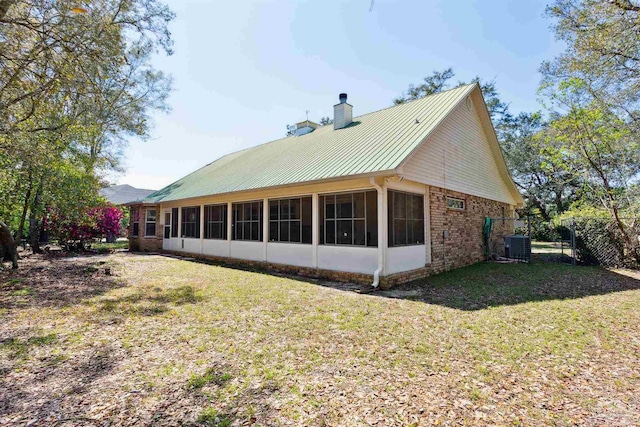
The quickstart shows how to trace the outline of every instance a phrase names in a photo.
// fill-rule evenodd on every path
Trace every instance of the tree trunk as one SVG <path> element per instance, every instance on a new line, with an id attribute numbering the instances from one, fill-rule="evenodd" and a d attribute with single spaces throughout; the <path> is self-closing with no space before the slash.
<path id="1" fill-rule="evenodd" d="M 31 198 L 31 194 L 33 185 L 31 173 L 29 173 L 29 185 L 26 192 L 21 216 L 17 234 L 15 239 L 19 244 L 22 240 L 24 233 L 24 229 L 29 205 Z"/>
<path id="2" fill-rule="evenodd" d="M 33 204 L 30 210 L 30 243 L 33 253 L 42 253 L 39 243 L 40 237 L 40 228 L 38 225 L 38 217 L 42 215 L 40 215 L 41 207 L 42 191 L 43 183 L 41 182 L 35 193 Z M 44 177 L 42 179 L 44 182 Z"/>
<path id="3" fill-rule="evenodd" d="M 17 252 L 15 242 L 11 234 L 10 230 L 6 224 L 0 221 L 0 248 L 3 253 L 3 256 L 0 260 L 1 261 L 5 259 L 12 261 L 12 268 L 17 270 L 18 266 L 17 257 Z"/>

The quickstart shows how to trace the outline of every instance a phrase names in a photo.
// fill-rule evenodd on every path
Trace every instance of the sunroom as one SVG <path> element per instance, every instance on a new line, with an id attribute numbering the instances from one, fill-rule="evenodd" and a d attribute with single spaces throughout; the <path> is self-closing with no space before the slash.
<path id="1" fill-rule="evenodd" d="M 147 236 L 157 226 L 162 238 L 162 250 L 294 266 L 315 269 L 367 274 L 389 274 L 424 267 L 427 260 L 426 236 L 428 232 L 425 203 L 425 186 L 387 178 L 379 180 L 382 186 L 371 180 L 376 186 L 335 191 L 336 184 L 326 186 L 328 191 L 304 192 L 304 188 L 297 189 L 294 195 L 287 195 L 282 190 L 267 192 L 262 197 L 233 195 L 226 200 L 222 197 L 174 206 L 164 204 L 145 207 L 145 226 L 137 226 L 133 230 L 146 230 Z"/>

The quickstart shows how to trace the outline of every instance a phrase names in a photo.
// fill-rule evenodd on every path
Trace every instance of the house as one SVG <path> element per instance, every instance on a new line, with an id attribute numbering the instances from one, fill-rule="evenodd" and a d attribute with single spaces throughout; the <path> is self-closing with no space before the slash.
<path id="1" fill-rule="evenodd" d="M 130 204 L 132 215 L 130 246 L 131 250 L 160 251 L 251 264 L 300 274 L 388 286 L 484 260 L 482 230 L 485 217 L 508 217 L 524 202 L 508 172 L 479 85 L 472 84 L 354 118 L 345 93 L 334 107 L 333 125 L 318 126 L 310 121 L 299 123 L 295 135 L 224 156 L 147 197 L 143 202 Z M 510 221 L 497 221 L 495 236 L 509 234 Z"/>
<path id="2" fill-rule="evenodd" d="M 107 199 L 107 201 L 115 205 L 121 205 L 142 200 L 154 192 L 156 190 L 142 189 L 136 188 L 125 183 L 124 185 L 118 185 L 107 187 L 100 189 L 99 194 Z"/>

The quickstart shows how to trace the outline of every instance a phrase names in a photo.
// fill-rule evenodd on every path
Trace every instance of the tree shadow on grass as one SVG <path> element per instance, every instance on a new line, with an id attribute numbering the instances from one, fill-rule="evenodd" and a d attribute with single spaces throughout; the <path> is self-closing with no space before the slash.
<path id="1" fill-rule="evenodd" d="M 242 380 L 238 381 L 238 376 L 242 377 L 241 372 L 234 372 L 233 368 L 224 363 L 213 363 L 202 372 L 192 374 L 185 384 L 176 383 L 156 392 L 162 397 L 151 411 L 157 419 L 170 420 L 180 425 L 191 426 L 201 426 L 260 425 L 259 421 L 272 419 L 279 411 L 273 406 L 281 387 L 274 379 L 264 379 L 261 383 L 242 384 Z M 230 387 L 232 392 L 227 391 L 228 398 L 221 400 L 219 396 L 225 387 Z M 184 414 L 177 420 L 176 416 L 185 407 L 190 407 L 190 413 Z"/>
<path id="2" fill-rule="evenodd" d="M 184 256 L 158 253 L 148 254 L 167 257 L 243 271 L 285 278 L 348 292 L 366 293 L 376 297 L 403 299 L 432 304 L 463 310 L 479 310 L 502 305 L 512 305 L 535 301 L 574 299 L 623 291 L 640 289 L 640 271 L 609 270 L 597 267 L 575 266 L 538 258 L 530 263 L 505 264 L 493 263 L 479 263 L 401 285 L 388 290 L 372 289 L 370 285 L 337 282 L 319 278 L 313 278 L 296 275 L 294 271 L 287 271 L 286 266 L 280 271 L 230 261 L 210 261 Z"/>
<path id="3" fill-rule="evenodd" d="M 97 303 L 99 313 L 119 316 L 151 316 L 161 314 L 170 310 L 169 304 L 179 306 L 187 304 L 194 304 L 202 301 L 203 297 L 195 292 L 194 288 L 190 286 L 181 286 L 181 287 L 165 289 L 157 288 L 149 290 L 145 289 L 137 291 L 131 294 L 115 298 L 108 298 L 100 299 Z"/>
<path id="4" fill-rule="evenodd" d="M 22 260 L 18 270 L 8 270 L 0 271 L 0 308 L 9 309 L 17 309 L 33 307 L 66 307 L 108 292 L 111 290 L 125 286 L 124 281 L 113 275 L 111 268 L 107 263 L 104 256 L 97 255 L 67 258 L 55 257 L 49 257 L 45 255 L 32 255 Z"/>
<path id="5" fill-rule="evenodd" d="M 481 263 L 451 271 L 400 286 L 388 291 L 380 291 L 373 294 L 383 297 L 406 299 L 468 311 L 479 310 L 497 306 L 518 304 L 536 301 L 574 299 L 617 292 L 640 289 L 640 271 L 616 271 L 595 267 L 584 267 L 539 261 L 528 264 L 511 264 Z"/>
<path id="6" fill-rule="evenodd" d="M 15 355 L 12 363 L 19 364 L 23 358 L 29 361 L 30 368 L 17 371 L 12 375 L 9 371 L 0 378 L 0 386 L 3 391 L 0 395 L 0 424 L 9 425 L 89 425 L 100 420 L 91 419 L 88 413 L 92 408 L 91 402 L 95 402 L 101 392 L 99 384 L 116 370 L 122 358 L 121 351 L 106 344 L 95 346 L 85 352 L 75 353 L 68 358 L 56 356 L 43 357 L 33 346 L 44 347 L 55 344 L 55 339 L 34 336 L 22 341 L 21 347 L 27 346 L 27 350 Z M 31 351 L 36 355 L 28 355 Z"/>

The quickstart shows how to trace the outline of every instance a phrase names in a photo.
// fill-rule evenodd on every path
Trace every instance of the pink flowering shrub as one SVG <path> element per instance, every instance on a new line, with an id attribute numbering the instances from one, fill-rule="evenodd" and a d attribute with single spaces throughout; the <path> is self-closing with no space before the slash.
<path id="1" fill-rule="evenodd" d="M 118 207 L 108 204 L 103 204 L 71 212 L 73 213 L 65 213 L 50 209 L 46 217 L 43 222 L 45 229 L 48 230 L 52 238 L 58 241 L 59 244 L 67 249 L 86 249 L 86 243 L 94 239 L 105 236 L 112 239 L 119 234 L 123 215 L 122 211 Z"/>

